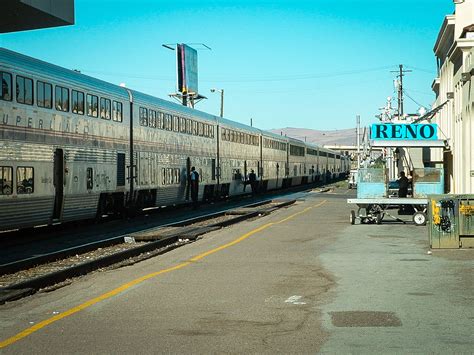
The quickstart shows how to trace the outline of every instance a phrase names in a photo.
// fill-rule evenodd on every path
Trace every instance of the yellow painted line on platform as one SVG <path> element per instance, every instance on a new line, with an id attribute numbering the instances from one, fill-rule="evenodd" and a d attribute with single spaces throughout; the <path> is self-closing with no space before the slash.
<path id="1" fill-rule="evenodd" d="M 102 301 L 115 296 L 147 280 L 163 274 L 183 268 L 210 255 L 239 243 L 253 235 L 271 226 L 283 223 L 305 213 L 314 208 L 320 207 L 328 201 L 324 199 L 321 203 L 308 207 L 301 211 L 293 214 L 277 222 L 268 223 L 245 234 L 233 241 L 216 248 L 203 253 L 196 256 L 187 261 L 172 267 L 148 274 L 122 285 L 115 289 L 90 300 L 34 325 L 7 339 L 0 342 L 0 349 L 8 346 L 26 337 L 51 324 L 81 311 Z"/>

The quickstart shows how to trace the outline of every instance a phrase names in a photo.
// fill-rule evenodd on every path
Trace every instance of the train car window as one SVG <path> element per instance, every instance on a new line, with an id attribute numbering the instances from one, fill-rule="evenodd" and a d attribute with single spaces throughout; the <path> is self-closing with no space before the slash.
<path id="1" fill-rule="evenodd" d="M 86 97 L 86 105 L 87 115 L 91 117 L 98 117 L 98 97 L 94 95 L 87 94 Z"/>
<path id="2" fill-rule="evenodd" d="M 148 111 L 146 108 L 140 107 L 139 110 L 139 121 L 140 125 L 144 126 L 148 126 Z"/>
<path id="3" fill-rule="evenodd" d="M 174 170 L 175 178 L 175 182 L 176 184 L 180 184 L 181 181 L 180 170 L 181 169 L 177 168 L 175 169 Z"/>
<path id="4" fill-rule="evenodd" d="M 198 126 L 197 122 L 193 120 L 192 123 L 192 134 L 194 135 L 198 135 Z"/>
<path id="5" fill-rule="evenodd" d="M 17 187 L 17 194 L 30 194 L 34 192 L 34 171 L 33 167 L 17 167 L 16 175 Z"/>
<path id="6" fill-rule="evenodd" d="M 71 94 L 72 112 L 76 114 L 83 115 L 84 113 L 84 94 L 85 93 L 74 90 L 72 90 Z"/>
<path id="7" fill-rule="evenodd" d="M 180 132 L 182 133 L 186 133 L 186 119 L 182 117 L 179 118 L 180 122 Z"/>
<path id="8" fill-rule="evenodd" d="M 148 123 L 150 128 L 156 128 L 156 111 L 150 109 L 149 112 L 149 121 Z"/>
<path id="9" fill-rule="evenodd" d="M 13 100 L 12 99 L 12 76 L 10 73 L 4 72 L 0 72 L 0 78 L 2 83 L 1 87 L 0 96 L 0 100 L 9 101 Z"/>
<path id="10" fill-rule="evenodd" d="M 198 134 L 199 136 L 203 136 L 204 132 L 203 124 L 202 122 L 198 122 Z"/>
<path id="11" fill-rule="evenodd" d="M 92 190 L 93 188 L 93 169 L 91 168 L 87 168 L 86 177 L 86 182 L 87 190 Z"/>
<path id="12" fill-rule="evenodd" d="M 177 116 L 173 116 L 173 131 L 175 132 L 179 132 L 179 117 Z"/>
<path id="13" fill-rule="evenodd" d="M 40 107 L 52 109 L 52 85 L 41 81 L 37 81 L 37 106 Z"/>
<path id="14" fill-rule="evenodd" d="M 0 166 L 0 195 L 8 195 L 12 194 L 13 190 L 13 168 L 11 167 L 4 166 Z"/>
<path id="15" fill-rule="evenodd" d="M 186 133 L 188 134 L 192 134 L 192 120 L 190 119 L 186 119 Z"/>
<path id="16" fill-rule="evenodd" d="M 56 110 L 66 112 L 70 111 L 69 110 L 69 90 L 70 89 L 59 86 L 55 86 L 55 106 Z"/>
<path id="17" fill-rule="evenodd" d="M 221 139 L 224 141 L 226 141 L 226 130 L 227 129 L 223 128 L 220 130 L 222 131 L 221 135 Z"/>
<path id="18" fill-rule="evenodd" d="M 20 103 L 30 105 L 34 104 L 33 103 L 33 80 L 31 79 L 20 76 L 16 76 L 16 99 L 18 103 Z"/>
<path id="19" fill-rule="evenodd" d="M 101 96 L 100 101 L 100 118 L 108 120 L 112 119 L 111 118 L 111 101 L 110 99 L 102 98 Z"/>
<path id="20" fill-rule="evenodd" d="M 235 133 L 234 131 L 230 131 L 230 140 L 231 142 L 235 142 Z"/>
<path id="21" fill-rule="evenodd" d="M 159 129 L 163 129 L 164 119 L 164 114 L 162 112 L 158 112 L 157 115 L 157 128 Z"/>
<path id="22" fill-rule="evenodd" d="M 113 101 L 113 121 L 120 122 L 124 121 L 123 120 L 123 106 L 121 102 Z"/>
<path id="23" fill-rule="evenodd" d="M 210 138 L 214 138 L 214 126 L 211 125 L 210 128 Z"/>
<path id="24" fill-rule="evenodd" d="M 172 116 L 169 114 L 165 114 L 165 130 L 171 131 L 173 127 L 172 126 Z"/>

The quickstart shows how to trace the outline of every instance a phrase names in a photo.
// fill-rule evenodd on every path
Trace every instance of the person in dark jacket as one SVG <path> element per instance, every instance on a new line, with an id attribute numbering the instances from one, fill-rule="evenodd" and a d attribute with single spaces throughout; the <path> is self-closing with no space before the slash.
<path id="1" fill-rule="evenodd" d="M 251 171 L 248 177 L 249 183 L 251 185 L 252 195 L 255 195 L 257 192 L 258 184 L 256 175 L 254 171 L 255 170 L 251 170 Z"/>
<path id="2" fill-rule="evenodd" d="M 199 182 L 199 173 L 196 171 L 194 165 L 191 169 L 190 178 L 191 193 L 191 197 L 193 204 L 193 208 L 196 209 L 198 208 L 198 202 Z"/>
<path id="3" fill-rule="evenodd" d="M 399 174 L 400 178 L 398 179 L 399 185 L 398 197 L 407 197 L 408 189 L 408 179 L 405 175 L 405 172 L 403 171 L 402 170 Z"/>

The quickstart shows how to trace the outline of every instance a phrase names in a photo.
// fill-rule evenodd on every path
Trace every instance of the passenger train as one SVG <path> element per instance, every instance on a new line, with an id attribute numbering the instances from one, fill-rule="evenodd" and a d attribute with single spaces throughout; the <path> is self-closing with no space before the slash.
<path id="1" fill-rule="evenodd" d="M 201 178 L 199 200 L 247 194 L 245 178 L 252 168 L 256 172 L 262 190 L 270 190 L 338 177 L 349 170 L 349 160 L 338 153 L 299 140 L 278 135 L 196 110 L 103 81 L 5 49 L 0 48 L 0 78 L 2 82 L 0 96 L 0 231 L 97 217 L 126 210 L 185 203 L 190 199 L 189 174 L 191 166 L 195 166 Z"/>

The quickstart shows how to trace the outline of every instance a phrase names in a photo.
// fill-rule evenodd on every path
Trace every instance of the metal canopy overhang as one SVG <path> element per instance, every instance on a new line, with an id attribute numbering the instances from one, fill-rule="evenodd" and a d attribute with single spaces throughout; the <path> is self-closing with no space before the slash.
<path id="1" fill-rule="evenodd" d="M 447 147 L 447 142 L 443 140 L 371 140 L 371 146 L 374 147 L 431 147 Z"/>

